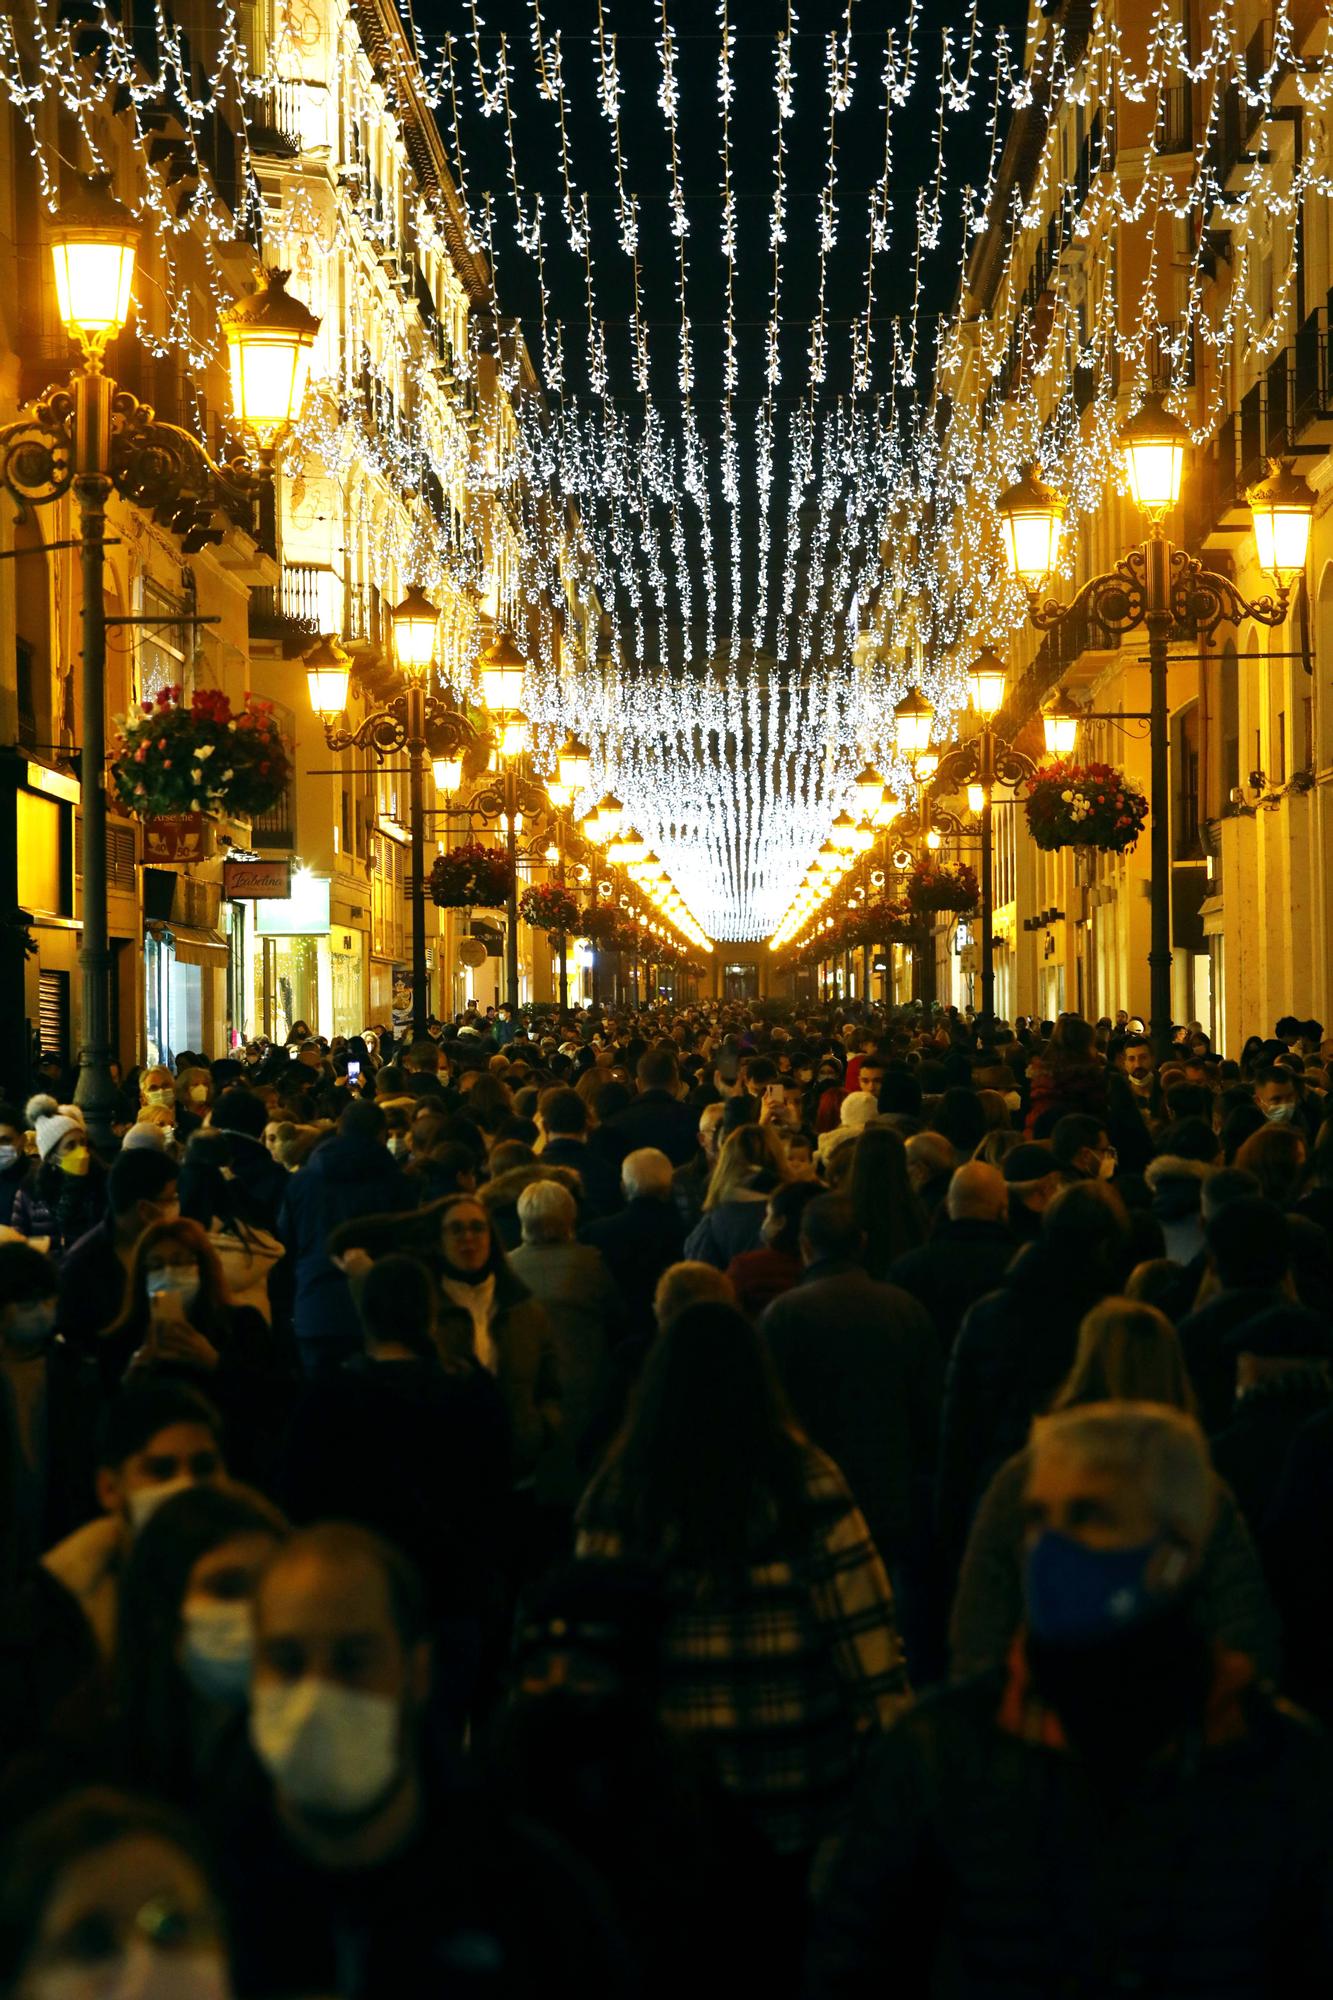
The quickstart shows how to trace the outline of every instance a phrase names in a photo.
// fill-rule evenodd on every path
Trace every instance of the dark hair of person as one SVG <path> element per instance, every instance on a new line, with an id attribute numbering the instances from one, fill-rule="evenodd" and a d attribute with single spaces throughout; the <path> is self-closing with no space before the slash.
<path id="1" fill-rule="evenodd" d="M 512 1116 L 512 1098 L 508 1086 L 498 1077 L 483 1071 L 476 1074 L 476 1078 L 464 1095 L 465 1114 L 486 1134 L 493 1137 L 506 1120 Z"/>
<path id="2" fill-rule="evenodd" d="M 26 1121 L 21 1109 L 12 1104 L 5 1102 L 0 1102 L 0 1126 L 4 1126 L 20 1132 L 24 1130 Z"/>
<path id="3" fill-rule="evenodd" d="M 679 1070 L 674 1046 L 669 1046 L 647 1049 L 639 1058 L 636 1067 L 637 1082 L 642 1090 L 673 1090 L 679 1081 Z"/>
<path id="4" fill-rule="evenodd" d="M 929 1227 L 925 1210 L 909 1179 L 904 1139 L 891 1125 L 872 1125 L 855 1140 L 847 1193 L 864 1239 L 864 1263 L 871 1276 L 881 1279 L 895 1259 L 925 1242 Z"/>
<path id="5" fill-rule="evenodd" d="M 182 1215 L 179 1219 L 152 1223 L 140 1236 L 134 1246 L 121 1313 L 104 1331 L 103 1338 L 111 1341 L 126 1333 L 139 1334 L 148 1323 L 147 1264 L 152 1253 L 167 1243 L 186 1249 L 195 1258 L 199 1275 L 199 1288 L 185 1315 L 191 1327 L 215 1342 L 229 1332 L 230 1301 L 220 1260 L 201 1224 Z"/>
<path id="6" fill-rule="evenodd" d="M 580 1136 L 586 1131 L 588 1119 L 587 1107 L 576 1089 L 563 1086 L 552 1086 L 541 1092 L 536 1105 L 548 1136 Z"/>
<path id="7" fill-rule="evenodd" d="M 118 1469 L 142 1451 L 155 1435 L 180 1424 L 206 1427 L 220 1444 L 222 1432 L 221 1418 L 211 1402 L 190 1385 L 168 1378 L 147 1377 L 127 1384 L 104 1404 L 96 1424 L 95 1463 L 99 1468 Z"/>
<path id="8" fill-rule="evenodd" d="M 944 1091 L 934 1108 L 927 1128 L 948 1139 L 960 1156 L 968 1157 L 980 1142 L 987 1128 L 985 1113 L 974 1090 L 960 1085 L 953 1085 Z"/>
<path id="9" fill-rule="evenodd" d="M 267 1119 L 267 1111 L 262 1099 L 248 1088 L 232 1086 L 223 1090 L 213 1106 L 210 1120 L 212 1129 L 236 1133 L 252 1138 L 261 1139 Z"/>
<path id="10" fill-rule="evenodd" d="M 629 1558 L 664 1559 L 717 1581 L 733 1578 L 778 1537 L 798 1530 L 805 1510 L 804 1442 L 789 1417 L 768 1351 L 759 1333 L 735 1306 L 705 1302 L 686 1308 L 661 1331 L 650 1350 L 623 1429 L 612 1446 L 587 1506 L 594 1520 L 604 1496 L 624 1531 Z"/>
<path id="11" fill-rule="evenodd" d="M 143 1799 L 100 1786 L 68 1794 L 21 1824 L 8 1838 L 0 1863 L 0 1990 L 9 1995 L 17 1991 L 28 1959 L 38 1939 L 47 1907 L 68 1867 L 83 1858 L 104 1851 L 129 1838 L 146 1837 L 178 1850 L 193 1866 L 212 1895 L 211 1865 L 202 1837 L 187 1819 L 156 1800 Z M 220 1906 L 217 1910 L 219 1938 L 226 1944 Z"/>
<path id="12" fill-rule="evenodd" d="M 384 1111 L 373 1101 L 357 1100 L 346 1105 L 339 1116 L 337 1129 L 340 1137 L 373 1142 L 382 1140 L 386 1130 Z"/>
<path id="13" fill-rule="evenodd" d="M 1277 1286 L 1287 1274 L 1290 1262 L 1290 1232 L 1287 1218 L 1279 1207 L 1258 1195 L 1233 1201 L 1211 1215 L 1205 1226 L 1205 1236 L 1220 1283 L 1227 1289 Z"/>
<path id="14" fill-rule="evenodd" d="M 1060 1016 L 1051 1033 L 1048 1046 L 1042 1057 L 1048 1065 L 1087 1064 L 1096 1058 L 1096 1031 L 1092 1024 L 1075 1014 L 1067 1013 Z"/>
<path id="15" fill-rule="evenodd" d="M 845 1194 L 818 1194 L 801 1215 L 800 1238 L 818 1260 L 854 1261 L 860 1258 L 865 1244 L 865 1234 L 852 1202 Z"/>
<path id="16" fill-rule="evenodd" d="M 179 1171 L 176 1162 L 154 1148 L 136 1147 L 117 1154 L 108 1173 L 107 1185 L 108 1205 L 112 1215 L 124 1215 L 139 1202 L 157 1200 L 177 1182 Z"/>
<path id="17" fill-rule="evenodd" d="M 1299 1197 L 1306 1176 L 1307 1146 L 1304 1130 L 1299 1127 L 1277 1125 L 1266 1121 L 1263 1129 L 1254 1131 L 1238 1148 L 1234 1160 L 1235 1166 L 1254 1175 L 1262 1195 L 1285 1209 Z"/>
<path id="18" fill-rule="evenodd" d="M 205 1128 L 191 1136 L 179 1174 L 181 1216 L 198 1223 L 206 1232 L 217 1222 L 224 1227 L 236 1224 L 243 1239 L 246 1232 L 268 1229 L 271 1214 L 251 1190 L 244 1173 L 227 1172 L 233 1163 L 229 1134 Z"/>
<path id="19" fill-rule="evenodd" d="M 1172 1156 L 1187 1159 L 1210 1166 L 1216 1159 L 1220 1140 L 1214 1132 L 1209 1118 L 1205 1116 L 1188 1116 L 1166 1126 L 1156 1134 L 1155 1153 L 1159 1156 Z"/>
<path id="20" fill-rule="evenodd" d="M 818 1182 L 809 1180 L 787 1182 L 774 1189 L 769 1197 L 768 1206 L 774 1229 L 768 1245 L 773 1249 L 794 1257 L 798 1253 L 803 1217 L 813 1201 L 827 1199 L 821 1195 Z"/>
<path id="21" fill-rule="evenodd" d="M 284 1562 L 314 1555 L 339 1568 L 361 1560 L 379 1571 L 385 1584 L 391 1621 L 405 1651 L 419 1643 L 428 1633 L 428 1608 L 426 1594 L 416 1565 L 399 1548 L 371 1530 L 350 1522 L 321 1523 L 295 1532 L 283 1543 L 265 1572 L 265 1577 Z M 265 1586 L 261 1578 L 260 1594 Z"/>
<path id="22" fill-rule="evenodd" d="M 433 1335 L 436 1313 L 436 1286 L 431 1270 L 421 1258 L 404 1253 L 392 1253 L 376 1260 L 366 1273 L 353 1283 L 353 1295 L 362 1327 L 370 1340 L 404 1345 L 422 1360 L 437 1360 L 440 1356 Z"/>
<path id="23" fill-rule="evenodd" d="M 1128 1212 L 1119 1193 L 1103 1181 L 1080 1181 L 1061 1190 L 1042 1214 L 1041 1240 L 1059 1260 L 1065 1261 L 1082 1277 L 1102 1281 L 1110 1288 L 1118 1288 L 1127 1271 L 1132 1242 Z"/>
<path id="24" fill-rule="evenodd" d="M 181 1613 L 192 1570 L 199 1558 L 239 1536 L 260 1533 L 280 1543 L 290 1531 L 284 1517 L 263 1494 L 239 1484 L 201 1484 L 174 1496 L 153 1514 L 134 1539 L 120 1585 L 113 1678 L 115 1704 L 138 1775 L 169 1795 L 188 1778 L 191 1760 L 190 1691 L 177 1661 Z"/>
<path id="25" fill-rule="evenodd" d="M 0 1245 L 0 1308 L 13 1304 L 26 1305 L 46 1300 L 56 1295 L 59 1283 L 57 1269 L 52 1260 L 25 1241 L 14 1241 Z"/>

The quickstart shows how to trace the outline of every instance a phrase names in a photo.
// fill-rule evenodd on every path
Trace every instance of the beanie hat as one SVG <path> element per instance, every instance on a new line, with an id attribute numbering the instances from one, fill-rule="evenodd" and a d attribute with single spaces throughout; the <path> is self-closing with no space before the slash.
<path id="1" fill-rule="evenodd" d="M 165 1129 L 157 1123 L 137 1123 L 125 1133 L 122 1142 L 122 1151 L 148 1149 L 165 1152 L 167 1142 Z"/>
<path id="2" fill-rule="evenodd" d="M 83 1130 L 80 1123 L 61 1112 L 56 1100 L 48 1095 L 37 1095 L 30 1099 L 25 1106 L 25 1119 L 35 1132 L 39 1156 L 44 1162 L 63 1138 L 69 1134 Z"/>

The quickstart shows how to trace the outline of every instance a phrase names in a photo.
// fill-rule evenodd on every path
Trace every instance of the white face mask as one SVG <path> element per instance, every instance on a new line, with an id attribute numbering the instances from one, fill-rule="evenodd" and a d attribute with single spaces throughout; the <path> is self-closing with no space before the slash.
<path id="1" fill-rule="evenodd" d="M 1264 1116 L 1269 1122 L 1282 1123 L 1290 1122 L 1294 1118 L 1297 1106 L 1293 1101 L 1267 1105 L 1264 1109 Z"/>
<path id="2" fill-rule="evenodd" d="M 195 1482 L 188 1478 L 178 1478 L 157 1484 L 135 1489 L 127 1497 L 126 1504 L 132 1530 L 137 1534 L 164 1503 L 180 1493 L 191 1490 Z"/>
<path id="3" fill-rule="evenodd" d="M 145 1101 L 151 1106 L 158 1108 L 170 1109 L 174 1104 L 174 1090 L 169 1087 L 156 1087 L 148 1091 L 145 1095 Z"/>
<path id="4" fill-rule="evenodd" d="M 299 1810 L 334 1815 L 361 1816 L 391 1791 L 399 1769 L 399 1705 L 387 1696 L 350 1690 L 312 1676 L 291 1685 L 262 1686 L 252 1692 L 250 1728 L 251 1743 L 279 1794 Z"/>
<path id="5" fill-rule="evenodd" d="M 181 1668 L 194 1691 L 211 1700 L 242 1706 L 248 1693 L 253 1651 L 253 1627 L 249 1600 L 226 1601 L 210 1598 L 187 1599 L 182 1609 Z"/>

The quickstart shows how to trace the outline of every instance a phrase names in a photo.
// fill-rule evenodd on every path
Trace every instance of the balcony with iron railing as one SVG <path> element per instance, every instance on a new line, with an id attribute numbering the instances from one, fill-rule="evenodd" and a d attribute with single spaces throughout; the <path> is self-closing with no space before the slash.
<path id="1" fill-rule="evenodd" d="M 1329 328 L 1333 313 L 1333 291 L 1329 292 L 1327 305 L 1310 311 L 1297 332 L 1291 353 L 1291 434 L 1293 442 L 1306 436 L 1314 427 L 1333 423 L 1333 370 L 1330 366 Z"/>

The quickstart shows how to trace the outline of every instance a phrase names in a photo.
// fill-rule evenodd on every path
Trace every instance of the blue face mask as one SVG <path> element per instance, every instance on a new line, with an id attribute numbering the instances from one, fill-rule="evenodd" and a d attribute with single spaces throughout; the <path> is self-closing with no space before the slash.
<path id="1" fill-rule="evenodd" d="M 182 1613 L 181 1667 L 189 1684 L 198 1695 L 229 1706 L 243 1706 L 248 1696 L 253 1653 L 252 1611 L 248 1601 L 222 1602 L 206 1599 L 185 1602 Z"/>
<path id="2" fill-rule="evenodd" d="M 1149 1588 L 1148 1575 L 1164 1546 L 1160 1537 L 1127 1549 L 1097 1550 L 1054 1530 L 1041 1533 L 1029 1548 L 1024 1572 L 1028 1627 L 1038 1639 L 1069 1645 L 1090 1644 L 1110 1637 L 1159 1610 L 1172 1588 L 1180 1582 L 1186 1563 L 1181 1551 L 1177 1563 L 1160 1565 L 1164 1573 L 1153 1578 L 1156 1588 Z"/>

